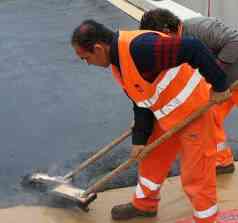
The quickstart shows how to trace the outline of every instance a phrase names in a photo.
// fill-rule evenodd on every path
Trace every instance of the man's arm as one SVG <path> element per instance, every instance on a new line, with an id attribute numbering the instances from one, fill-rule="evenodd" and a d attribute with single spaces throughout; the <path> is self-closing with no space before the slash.
<path id="1" fill-rule="evenodd" d="M 227 76 L 217 63 L 216 64 L 215 58 L 209 51 L 207 47 L 199 40 L 195 38 L 189 37 L 185 37 L 181 39 L 181 47 L 177 56 L 177 65 L 184 63 L 188 63 L 189 64 L 194 68 L 198 68 L 201 75 L 203 75 L 207 82 L 211 84 L 213 88 L 214 91 L 221 92 L 227 90 L 229 86 L 227 80 Z"/>
<path id="2" fill-rule="evenodd" d="M 143 150 L 146 144 L 148 139 L 151 134 L 153 129 L 154 117 L 153 112 L 148 109 L 139 107 L 134 103 L 133 102 L 134 120 L 134 124 L 135 122 L 132 132 L 132 147 L 131 151 L 130 158 L 134 159 L 139 160 L 140 154 Z"/>
<path id="3" fill-rule="evenodd" d="M 159 35 L 152 32 L 143 34 L 138 37 L 131 43 L 130 50 L 131 53 L 138 70 L 144 79 L 150 82 L 154 81 L 161 71 L 170 68 L 175 67 L 183 63 L 188 63 L 194 68 L 198 68 L 200 72 L 205 78 L 212 86 L 214 91 L 220 92 L 224 91 L 228 89 L 227 76 L 224 72 L 215 61 L 215 57 L 211 54 L 206 46 L 202 42 L 195 38 L 189 37 L 180 38 L 170 37 L 162 37 Z"/>
<path id="4" fill-rule="evenodd" d="M 146 144 L 148 139 L 151 134 L 153 129 L 154 117 L 153 112 L 148 109 L 138 107 L 133 101 L 134 120 L 134 126 L 132 130 L 132 144 L 135 145 L 144 145 Z"/>

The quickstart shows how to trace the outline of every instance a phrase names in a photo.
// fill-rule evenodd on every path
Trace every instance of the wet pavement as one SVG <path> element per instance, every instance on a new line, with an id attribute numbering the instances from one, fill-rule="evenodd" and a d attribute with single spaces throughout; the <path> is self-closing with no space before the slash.
<path id="1" fill-rule="evenodd" d="M 119 27 L 128 29 L 136 27 L 138 23 L 105 1 L 99 0 L 43 0 L 39 1 L 23 0 L 0 0 L 0 25 L 1 29 L 0 40 L 0 100 L 2 104 L 0 110 L 0 139 L 1 143 L 0 156 L 0 207 L 7 207 L 19 204 L 37 204 L 42 201 L 41 197 L 24 190 L 20 187 L 19 183 L 22 176 L 37 170 L 47 171 L 51 174 L 64 174 L 77 164 L 92 154 L 95 149 L 106 144 L 123 132 L 128 126 L 132 118 L 131 105 L 127 98 L 116 85 L 108 70 L 88 66 L 76 58 L 70 46 L 70 38 L 72 30 L 83 20 L 92 18 L 115 29 Z M 129 140 L 117 148 L 112 154 L 91 167 L 80 176 L 75 185 L 85 187 L 94 180 L 111 170 L 129 154 Z M 108 187 L 131 185 L 136 182 L 135 166 L 130 171 L 115 179 Z M 226 124 L 229 128 L 229 134 L 236 139 L 237 111 L 229 117 Z M 234 148 L 238 148 L 235 142 Z M 173 173 L 177 173 L 176 167 Z"/>

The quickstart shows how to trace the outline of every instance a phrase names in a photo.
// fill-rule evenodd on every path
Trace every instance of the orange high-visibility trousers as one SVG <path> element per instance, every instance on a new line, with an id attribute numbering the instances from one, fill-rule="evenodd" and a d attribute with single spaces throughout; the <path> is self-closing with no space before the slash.
<path id="1" fill-rule="evenodd" d="M 231 98 L 232 99 L 230 99 L 223 103 L 218 105 L 215 105 L 213 109 L 214 113 L 215 123 L 215 131 L 217 143 L 217 151 L 216 166 L 226 166 L 234 162 L 232 151 L 230 147 L 227 143 L 227 137 L 224 128 L 224 120 L 226 116 L 230 113 L 235 104 L 234 98 L 235 98 L 233 93 Z"/>
<path id="2" fill-rule="evenodd" d="M 232 91 L 232 100 L 233 102 L 237 107 L 238 103 L 238 89 L 236 89 Z"/>
<path id="3" fill-rule="evenodd" d="M 160 197 L 160 190 L 163 183 L 167 176 L 170 166 L 175 159 L 178 152 L 180 154 L 181 162 L 181 177 L 184 190 L 191 202 L 194 210 L 194 220 L 198 223 L 211 223 L 215 221 L 217 211 L 216 188 L 216 175 L 215 171 L 216 157 L 216 142 L 214 132 L 215 125 L 212 111 L 211 110 L 189 125 L 152 151 L 148 156 L 139 163 L 138 178 L 138 182 L 132 203 L 137 209 L 148 211 L 154 211 L 158 208 Z M 156 122 L 155 128 L 150 138 L 148 143 L 150 143 L 160 136 L 163 133 Z"/>
<path id="4" fill-rule="evenodd" d="M 216 131 L 217 145 L 217 153 L 216 166 L 226 166 L 234 162 L 233 155 L 230 147 L 227 143 L 227 138 L 224 129 L 224 125 L 223 127 L 225 117 L 229 114 L 233 107 L 238 105 L 238 89 L 232 90 L 232 94 L 231 99 L 219 105 L 215 106 L 214 110 L 216 123 L 217 127 Z M 233 67 L 230 71 L 228 67 L 227 73 L 229 73 L 234 76 L 233 77 L 233 82 L 235 79 L 234 78 L 237 71 L 237 66 L 232 66 Z"/>

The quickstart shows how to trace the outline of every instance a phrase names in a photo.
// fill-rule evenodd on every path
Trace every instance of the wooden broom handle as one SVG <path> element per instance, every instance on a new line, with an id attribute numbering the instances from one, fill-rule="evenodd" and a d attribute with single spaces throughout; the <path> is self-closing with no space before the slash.
<path id="1" fill-rule="evenodd" d="M 144 148 L 141 155 L 144 157 L 156 147 L 172 136 L 172 135 L 176 133 L 182 129 L 190 123 L 199 117 L 204 113 L 209 110 L 212 106 L 216 104 L 216 102 L 212 101 L 211 103 L 211 100 L 208 104 L 202 107 L 188 117 L 186 118 L 180 123 L 176 125 L 171 129 L 165 133 L 160 137 L 152 143 Z M 105 176 L 87 189 L 84 193 L 85 197 L 91 193 L 96 193 L 106 182 L 110 181 L 113 177 L 118 175 L 119 174 L 123 171 L 129 168 L 136 160 L 137 159 L 131 159 L 131 158 L 126 161 L 120 165 L 110 173 Z M 231 86 L 230 88 L 231 90 L 238 89 L 238 81 L 235 81 Z"/>
<path id="2" fill-rule="evenodd" d="M 75 169 L 64 176 L 64 179 L 67 180 L 75 176 L 76 176 L 84 169 L 89 165 L 92 163 L 93 163 L 99 159 L 110 151 L 117 145 L 121 143 L 123 141 L 129 136 L 130 136 L 132 132 L 132 128 L 134 124 L 132 123 L 129 128 L 125 131 L 118 137 L 116 138 L 111 142 L 107 145 L 100 149 L 92 156 L 88 159 L 86 160 L 82 163 L 76 168 Z"/>

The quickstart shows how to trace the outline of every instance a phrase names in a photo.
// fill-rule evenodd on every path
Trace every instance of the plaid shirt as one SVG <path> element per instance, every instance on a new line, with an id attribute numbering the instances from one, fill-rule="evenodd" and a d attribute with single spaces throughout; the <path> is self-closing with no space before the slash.
<path id="1" fill-rule="evenodd" d="M 162 70 L 168 69 L 179 65 L 183 63 L 188 63 L 194 68 L 198 68 L 200 72 L 204 77 L 213 87 L 214 91 L 225 91 L 228 87 L 226 76 L 219 66 L 216 64 L 214 56 L 209 51 L 199 40 L 191 37 L 178 38 L 176 37 L 163 37 L 156 33 L 152 32 L 148 32 L 138 36 L 130 43 L 130 52 L 138 71 L 145 80 L 149 82 L 153 82 Z M 147 140 L 151 133 L 153 128 L 153 121 L 154 117 L 152 112 L 149 110 L 144 108 L 140 108 L 134 103 L 134 111 L 135 125 L 133 129 L 132 140 L 132 144 L 146 144 Z M 119 56 L 118 51 L 118 33 L 112 41 L 110 53 L 111 59 L 111 63 L 115 65 L 120 70 Z"/>
<path id="2" fill-rule="evenodd" d="M 181 40 L 175 37 L 172 42 L 170 38 L 161 38 L 158 34 L 152 33 L 144 34 L 136 38 L 131 44 L 130 49 L 132 57 L 134 61 L 139 72 L 144 79 L 152 83 L 154 80 L 162 70 L 167 69 L 171 67 L 175 67 L 177 63 L 177 56 L 180 46 Z"/>

